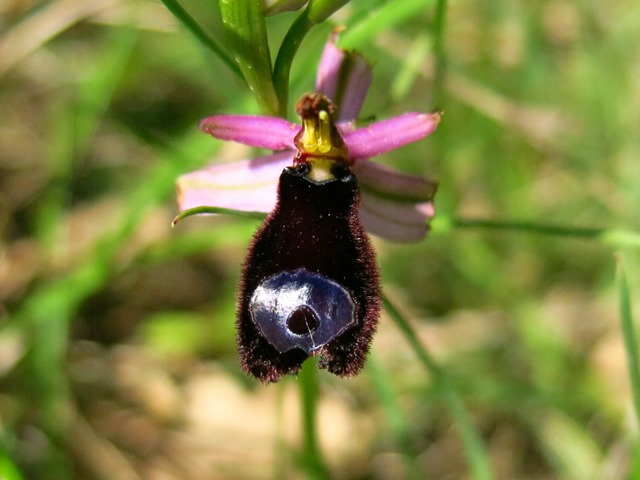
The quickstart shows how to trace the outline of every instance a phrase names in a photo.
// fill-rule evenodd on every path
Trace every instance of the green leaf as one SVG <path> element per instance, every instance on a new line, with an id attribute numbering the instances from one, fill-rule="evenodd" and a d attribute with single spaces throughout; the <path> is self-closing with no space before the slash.
<path id="1" fill-rule="evenodd" d="M 279 111 L 279 105 L 272 79 L 271 70 L 271 62 L 263 6 L 263 2 L 259 0 L 220 0 L 220 9 L 228 44 L 239 67 L 249 87 L 253 92 L 260 107 L 265 114 L 277 115 Z"/>
<path id="2" fill-rule="evenodd" d="M 221 207 L 205 206 L 183 210 L 180 214 L 176 216 L 172 222 L 172 226 L 174 226 L 182 220 L 193 215 L 210 214 L 225 214 L 258 219 L 264 219 L 267 215 L 263 212 L 250 212 L 231 209 Z"/>

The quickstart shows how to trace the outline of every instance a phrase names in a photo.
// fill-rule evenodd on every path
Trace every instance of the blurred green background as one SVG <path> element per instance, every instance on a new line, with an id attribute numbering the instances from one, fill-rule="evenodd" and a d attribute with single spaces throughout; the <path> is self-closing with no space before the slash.
<path id="1" fill-rule="evenodd" d="M 384 314 L 366 370 L 356 379 L 344 380 L 320 371 L 317 426 L 320 452 L 332 479 L 479 479 L 466 458 L 472 454 L 450 406 L 464 407 L 481 441 L 480 454 L 496 479 L 640 479 L 639 434 L 621 328 L 616 260 L 625 264 L 632 304 L 638 305 L 640 170 L 640 4 L 633 0 L 493 0 L 449 2 L 441 41 L 434 41 L 435 0 L 354 0 L 306 37 L 293 65 L 290 104 L 314 86 L 315 69 L 328 34 L 337 25 L 347 25 L 344 43 L 361 51 L 374 64 L 374 81 L 362 113 L 364 119 L 383 118 L 407 111 L 443 109 L 443 121 L 433 136 L 380 158 L 383 163 L 439 180 L 436 223 L 428 240 L 411 246 L 375 240 L 385 290 L 440 367 L 448 388 L 426 372 L 395 323 Z M 301 451 L 304 436 L 297 378 L 263 387 L 240 372 L 234 342 L 235 290 L 245 248 L 258 222 L 230 217 L 193 217 L 172 228 L 175 177 L 213 161 L 230 161 L 255 155 L 252 149 L 211 139 L 197 131 L 198 120 L 213 113 L 259 113 L 248 89 L 158 2 L 138 0 L 53 1 L 4 0 L 0 8 L 0 479 L 232 479 L 311 478 Z M 184 6 L 211 35 L 221 40 L 217 2 L 184 1 Z M 267 19 L 273 54 L 296 14 L 288 13 Z M 481 228 L 470 219 L 494 221 Z"/>

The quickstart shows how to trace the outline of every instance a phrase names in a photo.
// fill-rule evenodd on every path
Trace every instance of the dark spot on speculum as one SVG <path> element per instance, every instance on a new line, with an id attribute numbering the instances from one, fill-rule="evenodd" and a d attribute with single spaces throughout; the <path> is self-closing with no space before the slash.
<path id="1" fill-rule="evenodd" d="M 319 321 L 315 312 L 307 306 L 302 305 L 293 311 L 287 320 L 287 328 L 293 333 L 299 335 L 304 335 L 309 334 L 318 328 Z"/>

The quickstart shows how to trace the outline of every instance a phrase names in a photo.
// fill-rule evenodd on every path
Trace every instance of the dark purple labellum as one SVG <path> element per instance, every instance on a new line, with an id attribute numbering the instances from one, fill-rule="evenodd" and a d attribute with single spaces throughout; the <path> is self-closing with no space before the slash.
<path id="1" fill-rule="evenodd" d="M 358 218 L 360 197 L 356 179 L 347 168 L 334 169 L 329 180 L 318 182 L 308 178 L 309 165 L 301 162 L 295 167 L 284 169 L 279 181 L 278 204 L 254 237 L 245 262 L 240 292 L 237 326 L 239 350 L 243 368 L 261 381 L 276 381 L 283 375 L 297 372 L 308 355 L 320 355 L 319 366 L 341 376 L 353 376 L 363 367 L 380 312 L 379 281 L 374 252 Z"/>

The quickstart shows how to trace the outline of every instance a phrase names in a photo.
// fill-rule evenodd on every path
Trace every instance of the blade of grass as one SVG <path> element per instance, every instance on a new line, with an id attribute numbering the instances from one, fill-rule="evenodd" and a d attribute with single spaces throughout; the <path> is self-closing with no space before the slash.
<path id="1" fill-rule="evenodd" d="M 197 40 L 212 51 L 224 63 L 228 66 L 230 70 L 240 78 L 243 78 L 242 74 L 239 67 L 228 53 L 212 38 L 207 34 L 177 0 L 162 0 L 163 3 L 170 12 L 195 36 Z"/>
<path id="2" fill-rule="evenodd" d="M 434 380 L 442 393 L 444 402 L 449 409 L 463 441 L 465 451 L 473 477 L 477 480 L 488 480 L 493 478 L 490 467 L 490 463 L 479 434 L 475 428 L 471 417 L 460 397 L 446 374 L 434 360 L 422 344 L 415 332 L 408 322 L 387 296 L 383 295 L 383 302 L 385 309 L 403 334 L 421 363 Z"/>
<path id="3" fill-rule="evenodd" d="M 34 219 L 39 238 L 50 246 L 54 245 L 60 240 L 58 226 L 63 223 L 61 219 L 67 204 L 73 196 L 74 177 L 79 169 L 78 163 L 84 161 L 99 125 L 118 85 L 126 72 L 126 66 L 130 58 L 138 37 L 138 31 L 133 28 L 124 27 L 115 29 L 113 34 L 109 36 L 100 58 L 92 58 L 82 69 L 72 92 L 61 95 L 60 106 L 53 109 L 49 123 L 47 138 L 52 150 L 47 165 L 50 185 Z"/>
<path id="4" fill-rule="evenodd" d="M 48 247 L 65 255 L 70 254 L 65 249 L 71 232 L 59 230 L 61 225 L 65 225 L 64 218 L 68 204 L 73 193 L 73 178 L 77 169 L 76 160 L 84 158 L 98 126 L 122 76 L 138 37 L 138 30 L 126 27 L 116 29 L 105 45 L 103 57 L 92 60 L 84 69 L 74 97 L 51 121 L 49 137 L 53 146 L 49 162 L 51 184 L 35 216 L 36 230 L 43 243 Z M 34 296 L 27 298 L 23 315 L 33 319 L 35 327 L 31 336 L 32 348 L 27 356 L 35 373 L 30 386 L 34 388 L 43 408 L 43 422 L 51 432 L 58 432 L 64 423 L 68 393 L 61 366 L 67 346 L 68 328 L 70 313 L 67 306 L 74 303 L 74 297 L 92 283 L 94 275 L 100 275 L 99 271 L 87 271 L 80 269 L 80 281 L 72 276 L 58 284 L 33 302 Z"/>
<path id="5" fill-rule="evenodd" d="M 383 410 L 388 424 L 397 443 L 404 446 L 408 430 L 404 415 L 396 401 L 396 396 L 389 382 L 389 377 L 373 356 L 370 356 L 367 361 L 367 371 L 372 378 L 374 387 Z"/>
<path id="6" fill-rule="evenodd" d="M 0 479 L 7 480 L 23 480 L 24 477 L 21 474 L 19 470 L 16 466 L 12 461 L 9 456 L 4 453 L 0 453 Z"/>
<path id="7" fill-rule="evenodd" d="M 637 336 L 637 332 L 633 321 L 631 301 L 624 263 L 623 257 L 619 253 L 616 257 L 617 265 L 617 277 L 619 293 L 619 302 L 621 329 L 626 353 L 630 380 L 636 417 L 636 421 L 640 424 L 640 369 Z"/>
<path id="8" fill-rule="evenodd" d="M 412 479 L 423 478 L 423 473 L 420 469 L 416 461 L 416 453 L 413 444 L 408 423 L 406 417 L 397 400 L 397 395 L 392 386 L 392 382 L 390 376 L 371 354 L 367 361 L 367 370 L 373 381 L 373 385 L 384 414 L 387 424 L 396 443 L 403 455 L 403 460 L 407 470 L 407 478 Z"/>
<path id="9" fill-rule="evenodd" d="M 139 29 L 125 25 L 120 28 L 114 28 L 100 57 L 92 61 L 83 70 L 82 74 L 78 76 L 78 84 L 73 98 L 75 105 L 72 112 L 74 152 L 76 158 L 83 160 L 87 152 L 94 141 L 97 130 L 107 111 L 120 84 L 127 74 L 127 70 L 133 51 L 137 44 L 140 33 Z"/>
<path id="10" fill-rule="evenodd" d="M 356 23 L 348 25 L 348 28 L 341 34 L 339 42 L 339 47 L 350 49 L 360 48 L 371 40 L 383 30 L 387 30 L 391 29 L 395 26 L 404 22 L 424 11 L 427 7 L 433 4 L 435 0 L 406 0 L 401 2 L 391 1 L 374 10 L 367 16 Z"/>
<path id="11" fill-rule="evenodd" d="M 517 221 L 482 219 L 456 218 L 450 217 L 445 214 L 440 214 L 431 223 L 433 233 L 450 231 L 455 228 L 493 230 L 498 231 L 507 231 L 540 235 L 570 238 L 579 238 L 598 241 L 604 245 L 619 247 L 629 247 L 640 248 L 640 232 L 631 230 L 587 227 L 576 227 L 545 224 L 531 221 Z"/>
<path id="12" fill-rule="evenodd" d="M 590 239 L 596 239 L 607 230 L 598 228 L 568 227 L 542 224 L 534 222 L 522 221 L 505 221 L 485 219 L 476 219 L 454 218 L 452 221 L 452 226 L 458 228 L 474 228 L 490 230 L 508 230 L 512 231 L 562 237 L 578 237 Z"/>
<path id="13" fill-rule="evenodd" d="M 435 60 L 435 64 L 433 86 L 433 99 L 432 103 L 437 105 L 439 101 L 442 102 L 442 95 L 444 85 L 446 66 L 446 55 L 444 42 L 445 34 L 444 36 L 447 5 L 447 0 L 437 0 L 436 5 L 433 28 L 433 41 Z"/>
<path id="14" fill-rule="evenodd" d="M 115 2 L 111 0 L 98 0 L 90 2 L 79 2 L 72 0 L 65 0 L 35 5 L 31 4 L 24 9 L 15 9 L 16 13 L 23 10 L 25 14 L 20 23 L 9 29 L 10 21 L 3 25 L 3 29 L 0 36 L 0 77 L 11 70 L 13 66 L 27 57 L 48 42 L 77 23 L 102 11 L 111 8 Z M 5 14 L 12 10 L 1 9 Z M 7 14 L 4 18 L 8 20 L 12 16 Z M 26 12 L 31 6 L 35 7 L 30 12 Z"/>
<path id="15" fill-rule="evenodd" d="M 394 79 L 390 89 L 392 100 L 398 101 L 406 97 L 409 93 L 415 82 L 422 64 L 428 55 L 431 44 L 429 37 L 425 34 L 420 34 L 412 42 L 410 50 L 408 50 L 405 56 L 405 60 L 401 65 Z"/>

